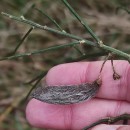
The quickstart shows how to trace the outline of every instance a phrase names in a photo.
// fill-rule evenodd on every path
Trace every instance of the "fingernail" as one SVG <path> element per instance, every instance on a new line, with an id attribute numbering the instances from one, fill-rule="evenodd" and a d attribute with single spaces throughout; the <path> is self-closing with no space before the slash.
<path id="1" fill-rule="evenodd" d="M 123 126 L 125 125 L 113 125 L 111 126 L 109 127 L 111 128 L 105 129 L 102 130 L 120 130 L 118 129 L 123 130 L 127 130 L 125 129 L 129 130 L 128 129 L 130 130 L 130 126 L 128 125 Z"/>
<path id="2" fill-rule="evenodd" d="M 91 130 L 117 130 L 117 127 L 113 125 L 108 125 L 102 124 L 104 125 L 101 125 L 94 127 L 95 128 Z"/>
<path id="3" fill-rule="evenodd" d="M 117 130 L 117 128 L 113 126 L 109 126 L 109 125 L 104 129 L 102 130 Z"/>

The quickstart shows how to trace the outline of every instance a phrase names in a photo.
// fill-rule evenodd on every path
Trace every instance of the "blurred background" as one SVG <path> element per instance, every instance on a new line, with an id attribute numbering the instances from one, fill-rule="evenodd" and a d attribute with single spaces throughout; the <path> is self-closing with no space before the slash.
<path id="1" fill-rule="evenodd" d="M 82 60 L 77 58 L 81 56 L 81 53 L 72 47 L 69 47 L 54 51 L 53 51 L 38 55 L 34 55 L 22 58 L 16 58 L 18 59 L 0 61 L 0 130 L 41 130 L 37 128 L 32 128 L 27 122 L 25 116 L 25 110 L 27 102 L 24 100 L 27 94 L 31 88 L 31 85 L 24 85 L 24 83 L 29 81 L 35 77 L 42 72 L 49 70 L 52 67 L 58 64 L 75 61 Z M 117 7 L 122 6 L 126 7 L 130 9 L 130 0 L 72 0 L 68 0 L 69 2 L 82 18 L 87 21 L 87 22 L 95 33 L 103 40 L 104 44 L 108 45 L 121 50 L 125 52 L 130 53 L 130 14 L 123 10 L 119 10 L 116 12 Z M 0 8 L 0 12 L 4 12 L 12 14 L 18 16 L 24 15 L 26 18 L 36 22 L 42 25 L 46 25 L 49 27 L 56 28 L 54 24 L 44 16 L 37 11 L 31 8 L 35 5 L 39 9 L 43 10 L 50 16 L 55 19 L 64 30 L 68 32 L 82 37 L 94 41 L 78 21 L 73 17 L 69 11 L 60 0 L 8 0 L 1 0 Z M 4 57 L 10 54 L 15 48 L 18 43 L 25 33 L 29 30 L 30 26 L 10 19 L 0 15 L 0 58 Z M 46 48 L 51 46 L 65 44 L 72 42 L 72 39 L 63 37 L 55 34 L 38 29 L 34 29 L 20 47 L 16 53 L 24 53 Z M 91 54 L 99 51 L 99 49 L 95 48 L 85 45 L 79 47 L 82 53 Z M 92 55 L 84 60 L 88 61 L 97 60 L 101 60 L 104 58 L 97 55 Z"/>

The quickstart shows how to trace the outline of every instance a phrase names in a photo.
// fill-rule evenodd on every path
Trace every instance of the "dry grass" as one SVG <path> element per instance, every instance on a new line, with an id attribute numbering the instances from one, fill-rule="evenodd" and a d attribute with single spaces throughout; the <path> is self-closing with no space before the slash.
<path id="1" fill-rule="evenodd" d="M 29 90 L 30 86 L 23 85 L 23 83 L 31 79 L 37 75 L 42 71 L 45 71 L 57 64 L 63 63 L 70 59 L 76 58 L 76 57 L 81 55 L 72 48 L 67 48 L 57 51 L 51 52 L 36 56 L 32 56 L 9 61 L 1 61 L 0 64 L 0 114 L 0 129 L 5 130 L 31 130 L 35 129 L 28 125 L 25 119 L 25 115 L 24 111 L 25 107 L 25 103 L 21 103 L 23 98 Z M 130 16 L 124 11 L 120 11 L 117 15 L 114 10 L 121 4 L 128 7 L 130 4 L 129 0 L 108 0 L 110 1 L 102 0 L 90 0 L 92 1 L 84 0 L 76 0 L 73 3 L 73 0 L 68 0 L 71 4 L 81 16 L 85 19 L 95 32 L 104 42 L 104 43 L 127 52 L 130 53 Z M 20 15 L 25 12 L 27 18 L 31 19 L 43 25 L 55 28 L 53 24 L 46 18 L 41 16 L 37 11 L 31 10 L 27 14 L 26 12 L 30 6 L 34 3 L 36 4 L 36 7 L 43 9 L 59 23 L 63 28 L 65 30 L 74 34 L 81 36 L 85 38 L 91 39 L 89 34 L 87 34 L 80 24 L 70 13 L 64 6 L 61 2 L 56 0 L 52 1 L 48 0 L 28 0 L 28 2 L 25 0 L 11 0 L 9 1 L 5 0 L 1 0 L 0 11 L 5 11 L 16 15 Z M 14 49 L 20 39 L 30 27 L 24 24 L 18 23 L 9 19 L 0 16 L 0 56 L 2 57 L 6 55 Z M 53 45 L 57 45 L 71 42 L 71 39 L 61 37 L 51 33 L 39 30 L 34 30 L 29 36 L 28 38 L 19 49 L 18 52 L 22 53 L 48 47 Z M 85 52 L 87 53 L 96 50 L 88 46 L 83 46 Z M 91 58 L 90 60 L 97 60 L 100 58 Z M 12 103 L 14 105 L 15 101 L 15 107 L 12 107 Z M 22 94 L 25 93 L 25 95 Z"/>

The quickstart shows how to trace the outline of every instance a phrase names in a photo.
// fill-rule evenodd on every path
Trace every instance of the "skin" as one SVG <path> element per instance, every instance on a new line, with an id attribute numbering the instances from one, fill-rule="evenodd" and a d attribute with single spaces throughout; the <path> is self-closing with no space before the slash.
<path id="1" fill-rule="evenodd" d="M 26 117 L 28 121 L 32 126 L 42 128 L 47 128 L 59 130 L 80 130 L 86 126 L 89 125 L 94 122 L 103 118 L 117 116 L 126 113 L 130 114 L 130 64 L 126 61 L 121 61 L 117 60 L 119 61 L 114 61 L 114 65 L 116 70 L 119 75 L 121 75 L 121 79 L 117 80 L 113 80 L 112 74 L 113 74 L 111 63 L 110 61 L 107 61 L 105 65 L 101 74 L 102 82 L 102 84 L 95 98 L 91 99 L 92 100 L 82 102 L 77 104 L 67 105 L 57 105 L 49 104 L 39 101 L 35 99 L 31 99 L 28 103 L 26 109 Z M 87 82 L 92 82 L 97 79 L 103 61 L 98 61 L 96 62 L 78 62 L 66 64 L 59 65 L 54 67 L 50 70 L 46 76 L 46 81 L 48 85 L 60 85 L 77 84 Z M 125 130 L 129 129 L 130 130 L 130 126 L 129 125 L 125 126 L 117 125 L 99 125 L 95 127 L 91 130 Z"/>

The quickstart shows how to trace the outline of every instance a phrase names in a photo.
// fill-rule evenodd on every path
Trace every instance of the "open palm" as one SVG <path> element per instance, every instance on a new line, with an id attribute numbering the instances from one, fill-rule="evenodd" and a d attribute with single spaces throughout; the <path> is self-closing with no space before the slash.
<path id="1" fill-rule="evenodd" d="M 68 105 L 57 105 L 49 104 L 39 101 L 35 99 L 31 99 L 28 104 L 26 110 L 26 116 L 30 124 L 36 127 L 45 128 L 57 129 L 62 130 L 79 130 L 92 123 L 93 123 L 98 120 L 103 118 L 117 116 L 126 113 L 130 113 L 130 66 L 128 62 L 126 61 L 114 61 L 114 65 L 117 72 L 121 75 L 121 79 L 117 80 L 113 80 L 112 73 L 113 75 L 111 63 L 109 60 L 105 65 L 102 72 L 101 76 L 102 80 L 102 84 L 95 98 L 92 99 L 88 101 L 84 101 L 80 103 L 76 104 Z M 95 81 L 94 80 L 98 78 L 99 73 L 102 63 L 102 61 L 99 61 L 95 62 L 79 62 L 59 65 L 55 67 L 52 68 L 48 73 L 46 77 L 46 80 L 47 84 L 52 85 L 61 85 L 76 84 Z M 93 130 L 99 130 L 97 129 L 99 128 L 95 129 Z"/>

